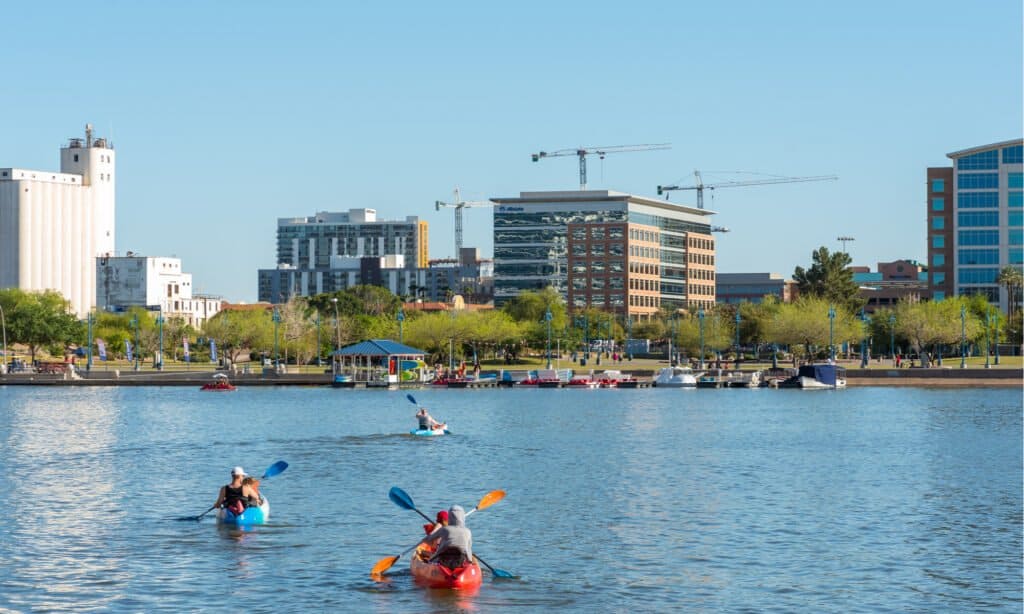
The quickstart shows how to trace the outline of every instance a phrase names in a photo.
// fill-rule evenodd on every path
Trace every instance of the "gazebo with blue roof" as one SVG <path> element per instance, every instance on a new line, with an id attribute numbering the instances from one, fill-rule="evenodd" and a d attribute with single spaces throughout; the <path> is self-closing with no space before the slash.
<path id="1" fill-rule="evenodd" d="M 335 383 L 363 383 L 369 385 L 388 385 L 403 382 L 420 382 L 426 379 L 424 358 L 427 352 L 390 340 L 377 339 L 363 341 L 332 352 L 336 366 Z"/>

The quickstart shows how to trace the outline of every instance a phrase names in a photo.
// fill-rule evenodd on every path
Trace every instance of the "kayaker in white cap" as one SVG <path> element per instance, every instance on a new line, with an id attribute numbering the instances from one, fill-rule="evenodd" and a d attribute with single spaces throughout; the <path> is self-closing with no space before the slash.
<path id="1" fill-rule="evenodd" d="M 258 500 L 259 494 L 250 486 L 243 484 L 243 480 L 246 476 L 242 467 L 237 466 L 232 469 L 231 474 L 232 479 L 231 483 L 221 487 L 216 503 L 214 505 L 215 509 L 222 507 L 229 510 L 236 515 L 243 513 L 246 506 L 246 502 L 253 496 Z"/>

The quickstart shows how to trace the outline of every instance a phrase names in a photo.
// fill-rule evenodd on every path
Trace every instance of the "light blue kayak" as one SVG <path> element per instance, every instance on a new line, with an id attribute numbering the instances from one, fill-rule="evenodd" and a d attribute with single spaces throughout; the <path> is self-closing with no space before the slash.
<path id="1" fill-rule="evenodd" d="M 245 509 L 242 514 L 238 515 L 224 508 L 219 509 L 217 515 L 217 521 L 221 524 L 232 524 L 242 526 L 264 524 L 269 518 L 269 502 L 266 497 L 263 497 L 263 504 L 257 507 L 250 507 Z"/>
<path id="2" fill-rule="evenodd" d="M 441 436 L 446 434 L 450 434 L 450 431 L 443 427 L 436 429 L 432 430 L 428 429 L 415 429 L 410 431 L 410 434 L 417 436 L 429 437 L 436 436 Z"/>

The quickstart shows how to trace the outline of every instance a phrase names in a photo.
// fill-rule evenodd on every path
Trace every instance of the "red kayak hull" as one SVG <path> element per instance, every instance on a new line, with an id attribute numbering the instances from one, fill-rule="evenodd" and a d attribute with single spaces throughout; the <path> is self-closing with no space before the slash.
<path id="1" fill-rule="evenodd" d="M 430 588 L 441 588 L 459 590 L 465 590 L 479 588 L 482 582 L 482 575 L 479 565 L 473 562 L 455 570 L 450 570 L 438 564 L 422 560 L 420 556 L 421 549 L 417 549 L 416 553 L 411 559 L 410 566 L 412 574 L 417 583 Z"/>

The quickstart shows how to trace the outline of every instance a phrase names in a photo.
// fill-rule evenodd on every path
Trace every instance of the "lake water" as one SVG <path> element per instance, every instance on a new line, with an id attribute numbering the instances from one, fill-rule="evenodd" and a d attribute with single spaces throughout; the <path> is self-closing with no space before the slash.
<path id="1" fill-rule="evenodd" d="M 402 392 L 290 388 L 241 388 L 235 393 L 206 393 L 184 388 L 92 388 L 0 387 L 0 583 L 0 611 L 348 611 L 357 612 L 516 611 L 814 611 L 1022 611 L 1022 404 L 1020 390 L 864 388 L 835 391 L 766 390 L 413 390 L 419 401 L 451 426 L 454 435 L 431 439 L 408 436 L 415 409 Z M 476 552 L 492 565 L 520 576 L 510 581 L 490 578 L 474 596 L 420 589 L 412 583 L 406 554 L 380 583 L 367 574 L 376 561 L 410 547 L 422 534 L 422 518 L 389 502 L 386 492 L 397 484 L 429 515 L 456 502 L 469 509 L 489 490 L 506 489 L 507 498 L 470 518 Z M 281 458 L 291 467 L 262 486 L 271 504 L 271 523 L 245 532 L 218 528 L 210 516 L 198 523 L 174 520 L 210 508 L 231 467 L 240 464 L 256 475 Z"/>

